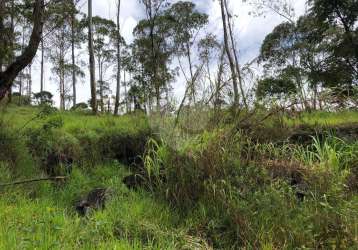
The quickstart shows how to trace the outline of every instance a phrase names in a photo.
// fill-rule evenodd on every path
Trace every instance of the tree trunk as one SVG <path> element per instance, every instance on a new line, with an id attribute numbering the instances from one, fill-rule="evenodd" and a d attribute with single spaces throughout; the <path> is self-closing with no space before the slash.
<path id="1" fill-rule="evenodd" d="M 231 71 L 232 78 L 233 82 L 234 98 L 234 104 L 236 107 L 239 103 L 238 86 L 235 66 L 233 57 L 230 50 L 228 38 L 227 23 L 225 22 L 227 22 L 225 13 L 224 0 L 220 0 L 221 8 L 221 12 L 223 25 L 224 37 L 224 41 L 226 53 L 228 58 Z"/>
<path id="2" fill-rule="evenodd" d="M 239 63 L 235 42 L 233 36 L 232 23 L 231 25 L 229 10 L 228 12 L 227 0 L 224 0 L 226 12 L 226 15 L 228 19 L 229 36 L 230 36 L 231 43 L 234 56 L 235 65 L 236 67 L 236 71 L 238 79 L 240 89 L 243 102 L 246 108 L 248 108 L 248 104 L 247 103 L 246 98 L 243 87 L 243 83 L 240 66 Z"/>
<path id="3" fill-rule="evenodd" d="M 40 92 L 43 92 L 44 90 L 44 43 L 43 38 L 42 36 L 41 43 L 41 70 L 40 75 L 41 73 L 40 86 Z M 43 101 L 42 99 L 41 102 Z"/>
<path id="4" fill-rule="evenodd" d="M 95 71 L 95 66 L 94 55 L 93 42 L 92 21 L 92 0 L 88 0 L 88 34 L 89 50 L 89 54 L 90 74 L 90 78 L 91 98 L 91 105 L 93 113 L 97 114 L 97 99 L 96 92 Z"/>
<path id="5" fill-rule="evenodd" d="M 10 42 L 11 56 L 9 64 L 14 61 L 14 52 L 15 54 L 14 47 L 15 38 L 14 33 L 14 13 L 15 9 L 14 8 L 14 0 L 11 0 L 11 8 L 10 25 L 10 32 L 11 30 Z M 8 103 L 11 103 L 12 99 L 12 87 L 10 87 L 8 94 Z M 0 71 L 1 73 L 1 68 Z"/>
<path id="6" fill-rule="evenodd" d="M 125 105 L 126 113 L 128 113 L 128 105 L 127 90 L 126 75 L 126 71 L 123 72 L 124 79 L 123 84 L 124 82 L 124 89 Z"/>
<path id="7" fill-rule="evenodd" d="M 316 83 L 314 85 L 314 91 L 313 104 L 313 108 L 315 112 L 317 109 L 317 101 L 318 91 L 318 87 Z"/>
<path id="8" fill-rule="evenodd" d="M 30 63 L 28 67 L 28 72 L 29 76 L 28 81 L 28 95 L 30 99 L 30 103 L 31 103 L 32 89 L 32 63 Z"/>
<path id="9" fill-rule="evenodd" d="M 60 91 L 60 110 L 63 111 L 65 110 L 65 34 L 65 27 L 63 24 L 61 28 L 61 33 L 59 49 L 59 67 Z"/>
<path id="10" fill-rule="evenodd" d="M 191 56 L 191 52 L 189 43 L 186 43 L 187 52 L 187 56 L 189 65 L 190 76 L 191 78 L 189 83 L 190 85 L 190 96 L 189 94 L 190 99 L 188 100 L 193 101 L 194 105 L 196 101 L 195 98 L 195 86 L 193 70 Z"/>
<path id="11" fill-rule="evenodd" d="M 101 112 L 104 112 L 104 96 L 103 92 L 104 90 L 103 73 L 103 63 L 99 56 L 98 60 L 99 80 L 99 86 L 100 102 Z"/>
<path id="12" fill-rule="evenodd" d="M 4 0 L 0 0 L 0 46 L 1 48 L 5 46 L 5 36 L 6 32 L 4 24 L 5 20 L 5 16 L 6 10 L 5 11 L 6 5 L 5 7 L 5 2 Z M 3 67 L 4 61 L 3 63 L 3 58 L 4 57 L 0 56 L 0 75 L 3 69 Z"/>
<path id="13" fill-rule="evenodd" d="M 72 98 L 73 104 L 73 108 L 76 104 L 76 72 L 75 65 L 76 67 L 75 60 L 75 17 L 75 9 L 73 9 L 71 15 L 71 43 L 72 61 L 72 80 L 73 96 L 73 100 Z M 73 1 L 73 8 L 75 8 L 76 7 L 75 2 L 74 0 Z"/>
<path id="14" fill-rule="evenodd" d="M 215 93 L 214 110 L 216 111 L 220 109 L 220 92 L 222 80 L 222 77 L 224 69 L 224 61 L 225 49 L 223 49 L 220 58 L 220 63 L 218 68 L 216 84 Z"/>
<path id="15" fill-rule="evenodd" d="M 60 56 L 59 69 L 60 87 L 60 110 L 63 111 L 64 111 L 65 107 L 65 101 L 64 84 L 64 80 L 65 82 L 64 75 L 64 44 L 63 46 L 64 40 L 64 36 L 62 32 L 61 40 L 62 39 L 60 47 Z"/>
<path id="16" fill-rule="evenodd" d="M 120 21 L 120 14 L 121 0 L 118 0 L 117 5 L 117 50 L 117 75 L 116 90 L 115 103 L 114 114 L 117 115 L 118 115 L 119 109 L 120 95 L 120 91 L 121 71 L 121 40 Z"/>
<path id="17" fill-rule="evenodd" d="M 33 23 L 34 23 L 31 36 L 28 44 L 23 53 L 18 57 L 7 67 L 5 71 L 0 73 L 0 101 L 4 98 L 6 94 L 12 86 L 13 82 L 16 77 L 27 65 L 31 63 L 36 54 L 38 47 L 40 43 L 41 39 L 43 24 L 44 0 L 36 0 L 34 6 L 33 15 Z"/>

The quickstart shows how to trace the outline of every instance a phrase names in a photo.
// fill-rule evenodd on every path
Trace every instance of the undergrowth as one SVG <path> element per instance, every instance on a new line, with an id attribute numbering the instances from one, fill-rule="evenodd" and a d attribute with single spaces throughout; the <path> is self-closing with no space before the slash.
<path id="1" fill-rule="evenodd" d="M 0 183 L 6 183 L 16 180 L 52 175 L 67 175 L 66 182 L 43 182 L 14 186 L 0 187 L 0 249 L 7 249 L 61 249 L 355 249 L 358 243 L 358 142 L 338 138 L 333 134 L 310 135 L 309 143 L 302 144 L 281 138 L 293 125 L 282 117 L 273 117 L 260 123 L 266 114 L 260 114 L 241 124 L 227 118 L 222 122 L 206 120 L 207 124 L 196 128 L 194 123 L 183 129 L 181 125 L 173 127 L 173 118 L 148 120 L 144 114 L 135 114 L 118 117 L 103 115 L 98 117 L 79 112 L 61 112 L 26 107 L 10 108 L 0 118 Z M 86 218 L 79 217 L 75 212 L 74 201 L 96 187 L 107 187 L 115 192 L 103 210 L 95 211 Z M 145 182 L 139 187 L 128 189 L 123 183 L 123 178 L 131 174 L 139 174 Z"/>

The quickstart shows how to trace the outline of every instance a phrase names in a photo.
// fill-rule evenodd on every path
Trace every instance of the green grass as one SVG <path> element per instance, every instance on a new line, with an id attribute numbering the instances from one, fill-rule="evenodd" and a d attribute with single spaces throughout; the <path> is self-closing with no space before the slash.
<path id="1" fill-rule="evenodd" d="M 197 127 L 196 120 L 189 125 L 190 129 L 178 126 L 174 131 L 172 118 L 151 117 L 135 114 L 116 117 L 108 115 L 95 116 L 78 112 L 59 112 L 41 117 L 29 123 L 42 109 L 34 107 L 21 107 L 11 106 L 0 114 L 0 149 L 0 184 L 44 175 L 40 159 L 46 159 L 49 150 L 75 157 L 76 164 L 66 183 L 58 184 L 45 182 L 28 184 L 0 189 L 0 249 L 312 249 L 354 249 L 358 242 L 358 188 L 353 182 L 358 179 L 358 144 L 331 137 L 324 141 L 314 140 L 312 145 L 304 146 L 285 143 L 257 143 L 245 134 L 228 134 L 227 128 Z M 153 136 L 161 139 L 160 143 L 149 139 L 145 157 L 146 171 L 150 174 L 149 191 L 127 189 L 122 182 L 123 177 L 130 173 L 128 168 L 114 159 L 123 147 L 140 144 Z M 78 217 L 73 206 L 76 198 L 97 187 L 109 187 L 115 192 L 104 210 L 94 212 L 87 218 Z M 340 113 L 329 113 L 319 112 L 303 114 L 300 119 L 286 121 L 291 127 L 303 124 L 325 126 L 357 123 L 357 112 L 349 111 Z M 295 195 L 296 188 L 290 185 L 289 174 L 296 165 L 289 165 L 293 162 L 304 167 L 304 183 L 305 199 L 300 203 Z M 275 173 L 278 177 L 273 178 L 269 164 L 277 168 Z M 272 129 L 282 133 L 271 124 Z"/>
<path id="2" fill-rule="evenodd" d="M 46 121 L 52 117 L 60 117 L 63 121 L 63 129 L 68 132 L 84 129 L 96 131 L 101 131 L 113 127 L 126 133 L 133 133 L 147 128 L 148 124 L 142 114 L 132 115 L 124 115 L 119 118 L 112 115 L 104 114 L 96 116 L 81 112 L 57 112 L 51 115 L 34 119 L 41 111 L 41 108 L 37 107 L 21 106 L 20 107 L 14 106 L 8 106 L 5 110 L 0 113 L 0 119 L 11 124 L 14 129 L 21 129 L 25 124 L 27 128 L 36 128 L 42 126 Z"/>
<path id="3" fill-rule="evenodd" d="M 192 244 L 195 238 L 190 237 L 181 226 L 182 221 L 180 215 L 168 207 L 165 203 L 161 202 L 143 191 L 130 191 L 121 183 L 122 177 L 128 173 L 124 165 L 112 164 L 99 166 L 86 173 L 78 169 L 73 172 L 68 182 L 61 186 L 55 186 L 43 183 L 39 184 L 25 184 L 29 186 L 10 188 L 1 191 L 0 208 L 0 249 L 145 249 L 180 249 L 184 246 Z M 114 194 L 103 211 L 96 211 L 87 218 L 79 217 L 74 211 L 73 202 L 80 195 L 96 187 L 109 187 L 114 190 Z"/>
<path id="4" fill-rule="evenodd" d="M 358 124 L 358 111 L 347 111 L 331 112 L 318 111 L 310 113 L 307 112 L 300 115 L 298 117 L 286 119 L 287 124 L 291 126 L 295 126 L 305 124 L 305 125 L 320 126 L 334 126 L 348 124 Z"/>

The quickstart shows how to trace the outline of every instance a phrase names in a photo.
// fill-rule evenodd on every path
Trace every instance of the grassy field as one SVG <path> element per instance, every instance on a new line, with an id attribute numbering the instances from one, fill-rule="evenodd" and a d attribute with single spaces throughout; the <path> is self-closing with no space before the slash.
<path id="1" fill-rule="evenodd" d="M 181 136 L 180 144 L 168 128 L 171 124 L 158 118 L 148 119 L 142 114 L 135 114 L 118 117 L 107 115 L 94 116 L 78 112 L 52 112 L 32 107 L 18 107 L 10 106 L 0 114 L 0 184 L 46 176 L 49 168 L 56 167 L 57 174 L 67 175 L 68 179 L 64 182 L 40 182 L 0 188 L 0 249 L 358 249 L 358 142 L 348 142 L 331 136 L 322 141 L 316 138 L 311 145 L 295 145 L 287 143 L 256 142 L 243 131 L 233 134 L 224 127 L 202 127 L 189 134 L 179 126 L 175 136 Z M 286 120 L 286 125 L 293 126 L 304 124 L 316 126 L 352 124 L 358 122 L 356 112 L 328 113 L 318 112 L 302 115 L 300 120 Z M 75 212 L 74 204 L 77 199 L 96 187 L 106 187 L 114 191 L 104 210 L 93 211 L 88 217 L 81 217 Z M 145 178 L 145 185 L 134 190 L 127 188 L 122 182 L 122 178 L 138 171 L 127 159 L 139 154 L 143 163 L 140 174 Z M 74 161 L 71 171 L 48 164 L 48 157 L 54 155 L 66 156 Z"/>

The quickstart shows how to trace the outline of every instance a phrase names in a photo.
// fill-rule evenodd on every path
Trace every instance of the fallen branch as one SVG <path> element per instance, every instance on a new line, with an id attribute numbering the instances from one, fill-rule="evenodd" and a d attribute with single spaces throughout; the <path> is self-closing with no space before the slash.
<path id="1" fill-rule="evenodd" d="M 35 182 L 45 181 L 54 180 L 64 180 L 68 177 L 64 176 L 58 176 L 54 177 L 50 177 L 34 179 L 27 180 L 14 182 L 10 183 L 2 184 L 0 184 L 0 188 L 1 187 L 16 185 L 23 184 Z"/>

